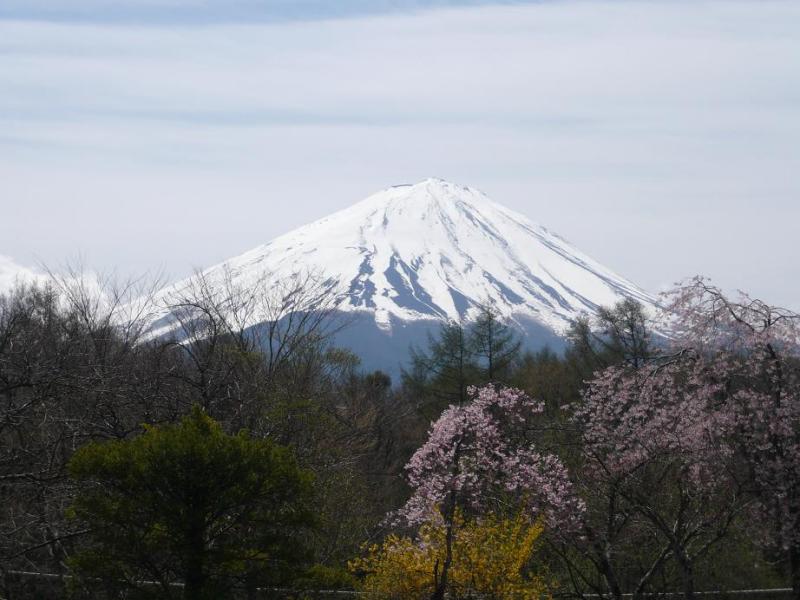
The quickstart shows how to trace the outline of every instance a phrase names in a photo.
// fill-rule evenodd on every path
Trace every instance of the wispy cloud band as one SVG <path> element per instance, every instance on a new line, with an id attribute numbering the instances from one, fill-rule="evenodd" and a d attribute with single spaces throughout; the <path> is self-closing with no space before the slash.
<path id="1" fill-rule="evenodd" d="M 175 275 L 240 251 L 391 184 L 436 174 L 481 187 L 499 200 L 547 224 L 611 266 L 649 288 L 700 271 L 719 277 L 725 285 L 761 289 L 788 304 L 800 295 L 800 279 L 793 246 L 800 209 L 800 4 L 786 1 L 571 1 L 417 10 L 423 3 L 379 3 L 381 15 L 365 15 L 367 2 L 344 3 L 360 18 L 317 19 L 322 2 L 306 4 L 305 18 L 290 16 L 300 2 L 258 3 L 288 13 L 280 22 L 143 18 L 101 18 L 100 2 L 10 2 L 1 8 L 16 19 L 0 21 L 0 238 L 7 245 L 0 250 L 23 260 L 32 253 L 54 262 L 73 251 L 140 271 L 163 264 Z M 46 9 L 60 6 L 98 8 L 97 19 L 47 20 Z M 142 11 L 176 9 L 177 2 L 136 3 Z M 767 276 L 764 263 L 771 260 L 781 277 Z M 225 3 L 195 2 L 199 12 Z"/>

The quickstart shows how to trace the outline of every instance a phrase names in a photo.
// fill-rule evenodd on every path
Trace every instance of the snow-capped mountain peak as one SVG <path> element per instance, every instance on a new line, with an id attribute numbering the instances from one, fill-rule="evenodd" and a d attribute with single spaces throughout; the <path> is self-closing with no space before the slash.
<path id="1" fill-rule="evenodd" d="M 623 297 L 632 297 L 646 304 L 653 304 L 653 298 L 633 284 L 589 258 L 555 234 L 495 202 L 480 191 L 432 177 L 415 184 L 397 185 L 383 190 L 339 212 L 299 228 L 204 272 L 209 281 L 226 276 L 240 286 L 274 284 L 303 272 L 321 273 L 344 297 L 340 310 L 370 313 L 381 330 L 391 330 L 393 322 L 426 319 L 470 319 L 479 303 L 491 301 L 504 316 L 530 318 L 559 334 L 581 312 L 594 312 L 599 305 L 610 305 Z M 170 288 L 174 291 L 190 282 L 181 282 Z"/>

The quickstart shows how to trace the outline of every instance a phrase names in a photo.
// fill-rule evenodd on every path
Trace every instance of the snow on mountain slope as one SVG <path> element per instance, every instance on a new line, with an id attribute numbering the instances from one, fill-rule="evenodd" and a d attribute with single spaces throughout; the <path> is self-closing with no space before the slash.
<path id="1" fill-rule="evenodd" d="M 388 331 L 399 321 L 471 318 L 477 304 L 490 300 L 506 318 L 529 318 L 559 334 L 577 316 L 629 296 L 652 306 L 653 297 L 582 253 L 559 236 L 495 202 L 477 190 L 432 178 L 412 185 L 400 185 L 385 189 L 346 209 L 295 230 L 203 272 L 211 283 L 229 277 L 236 286 L 272 285 L 303 272 L 321 273 L 344 295 L 339 309 L 370 315 L 381 330 Z M 167 312 L 159 317 L 154 334 L 166 333 L 170 326 Z M 191 283 L 191 278 L 161 291 L 162 296 L 173 294 Z"/>
<path id="2" fill-rule="evenodd" d="M 37 271 L 32 270 L 17 263 L 10 257 L 5 255 L 0 255 L 0 294 L 9 292 L 17 285 L 23 283 L 29 284 L 38 283 L 44 283 L 47 279 L 47 275 Z"/>

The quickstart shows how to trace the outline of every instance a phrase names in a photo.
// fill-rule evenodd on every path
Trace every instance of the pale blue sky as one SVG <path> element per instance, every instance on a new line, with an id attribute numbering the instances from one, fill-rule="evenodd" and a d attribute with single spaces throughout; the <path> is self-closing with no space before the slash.
<path id="1" fill-rule="evenodd" d="M 393 184 L 438 176 L 483 189 L 493 198 L 552 228 L 600 261 L 652 291 L 699 272 L 730 288 L 746 288 L 766 299 L 800 309 L 800 264 L 796 247 L 800 231 L 800 2 L 765 0 L 563 1 L 545 2 L 301 1 L 4 0 L 0 9 L 0 252 L 27 266 L 40 259 L 53 265 L 80 254 L 91 267 L 132 273 L 162 267 L 173 277 L 227 258 Z"/>
<path id="2" fill-rule="evenodd" d="M 538 0 L 4 0 L 0 8 L 0 16 L 5 18 L 106 23 L 139 23 L 179 25 L 226 23 L 278 23 L 387 14 L 399 14 L 436 8 L 531 4 Z"/>

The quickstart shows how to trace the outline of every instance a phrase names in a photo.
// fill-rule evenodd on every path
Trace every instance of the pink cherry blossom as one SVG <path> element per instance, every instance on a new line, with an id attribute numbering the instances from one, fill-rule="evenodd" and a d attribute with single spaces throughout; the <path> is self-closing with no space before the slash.
<path id="1" fill-rule="evenodd" d="M 451 502 L 477 514 L 508 495 L 525 501 L 532 518 L 543 511 L 553 525 L 574 527 L 582 509 L 582 501 L 573 495 L 567 471 L 556 456 L 538 452 L 532 440 L 533 424 L 543 411 L 542 403 L 532 399 L 518 389 L 489 386 L 468 389 L 471 401 L 462 406 L 449 406 L 431 427 L 427 441 L 412 457 L 406 467 L 408 481 L 414 492 L 398 515 L 410 524 L 418 524 L 441 512 L 436 510 Z"/>

